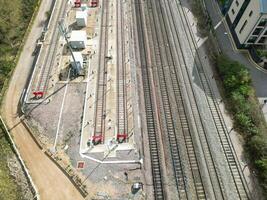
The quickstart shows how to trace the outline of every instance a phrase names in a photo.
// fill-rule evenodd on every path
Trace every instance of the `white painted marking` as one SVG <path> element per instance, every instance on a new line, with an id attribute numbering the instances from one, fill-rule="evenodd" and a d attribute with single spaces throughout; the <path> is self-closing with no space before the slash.
<path id="1" fill-rule="evenodd" d="M 57 126 L 56 137 L 54 143 L 53 150 L 56 150 L 56 147 L 59 133 L 59 129 L 61 122 L 62 115 L 65 101 L 66 96 L 68 88 L 69 83 L 70 69 L 69 69 L 67 81 L 65 89 L 63 98 L 60 111 L 58 122 Z"/>
<path id="2" fill-rule="evenodd" d="M 91 60 L 89 57 L 89 63 L 87 75 L 87 79 L 86 92 L 84 102 L 83 116 L 82 125 L 81 135 L 80 142 L 80 153 L 81 151 L 82 146 L 83 142 L 82 140 L 83 136 L 84 128 L 86 126 L 85 123 L 85 114 L 87 106 L 88 97 L 89 83 L 90 79 L 89 77 L 91 69 Z"/>
<path id="3" fill-rule="evenodd" d="M 140 113 L 138 116 L 138 128 L 141 128 L 141 124 Z"/>
<path id="4" fill-rule="evenodd" d="M 219 21 L 217 25 L 214 26 L 215 31 L 222 23 L 222 19 L 221 21 Z"/>
<path id="5" fill-rule="evenodd" d="M 197 42 L 197 46 L 200 47 L 207 41 L 208 37 L 204 37 L 206 38 L 200 40 L 200 41 Z"/>
<path id="6" fill-rule="evenodd" d="M 143 161 L 142 159 L 138 160 L 120 160 L 108 161 L 104 161 L 96 159 L 87 155 L 85 155 L 81 153 L 80 154 L 80 155 L 82 158 L 86 158 L 90 160 L 94 161 L 98 163 L 105 164 L 129 164 L 140 163 L 140 165 Z"/>

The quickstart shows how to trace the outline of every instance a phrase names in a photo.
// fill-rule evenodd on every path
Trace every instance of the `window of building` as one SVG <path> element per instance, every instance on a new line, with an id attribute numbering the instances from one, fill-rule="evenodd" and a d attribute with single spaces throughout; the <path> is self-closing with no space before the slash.
<path id="1" fill-rule="evenodd" d="M 247 23 L 247 20 L 245 20 L 245 21 L 241 28 L 239 32 L 241 35 L 241 33 L 245 27 Z"/>
<path id="2" fill-rule="evenodd" d="M 239 2 L 237 0 L 235 1 L 237 8 L 239 6 Z"/>
<path id="3" fill-rule="evenodd" d="M 254 11 L 250 11 L 249 16 L 250 18 L 252 16 L 253 12 Z"/>
<path id="4" fill-rule="evenodd" d="M 257 38 L 256 36 L 251 36 L 247 42 L 248 43 L 256 43 L 254 42 L 258 39 Z"/>
<path id="5" fill-rule="evenodd" d="M 259 35 L 260 33 L 263 29 L 264 28 L 256 28 L 252 34 L 253 35 Z"/>
<path id="6" fill-rule="evenodd" d="M 263 44 L 264 44 L 266 39 L 267 38 L 263 37 L 258 41 L 258 43 Z"/>
<path id="7" fill-rule="evenodd" d="M 235 13 L 235 12 L 233 8 L 232 11 L 231 9 L 233 16 Z"/>
<path id="8" fill-rule="evenodd" d="M 264 34 L 265 35 L 267 35 L 267 29 Z"/>
<path id="9" fill-rule="evenodd" d="M 258 25 L 259 26 L 265 26 L 267 23 L 267 19 L 261 19 L 261 20 Z"/>

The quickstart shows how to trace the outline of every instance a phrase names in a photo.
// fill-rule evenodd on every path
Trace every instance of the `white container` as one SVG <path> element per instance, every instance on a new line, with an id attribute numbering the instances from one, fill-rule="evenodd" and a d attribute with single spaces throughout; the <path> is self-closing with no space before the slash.
<path id="1" fill-rule="evenodd" d="M 82 27 L 86 27 L 87 25 L 87 12 L 86 10 L 84 11 L 76 11 L 76 20 L 77 26 Z"/>
<path id="2" fill-rule="evenodd" d="M 70 41 L 69 39 L 70 44 L 73 49 L 82 49 L 86 48 L 87 42 L 87 38 L 86 31 L 72 31 L 71 34 Z"/>
<path id="3" fill-rule="evenodd" d="M 70 62 L 73 68 L 74 66 L 75 68 L 75 62 L 74 61 L 75 58 L 76 63 L 82 67 L 83 67 L 83 57 L 81 53 L 79 52 L 73 52 L 74 59 L 73 58 L 71 55 L 70 60 Z"/>

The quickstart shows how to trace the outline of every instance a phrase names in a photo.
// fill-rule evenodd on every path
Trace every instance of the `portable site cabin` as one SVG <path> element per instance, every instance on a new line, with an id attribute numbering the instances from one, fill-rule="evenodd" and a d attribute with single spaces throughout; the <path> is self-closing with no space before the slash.
<path id="1" fill-rule="evenodd" d="M 86 27 L 87 25 L 87 11 L 85 10 L 83 11 L 76 11 L 76 20 L 77 26 L 82 27 Z"/>
<path id="2" fill-rule="evenodd" d="M 86 31 L 72 31 L 71 34 L 70 41 L 69 39 L 70 44 L 73 49 L 84 49 L 86 47 L 87 43 L 87 38 Z"/>
<path id="3" fill-rule="evenodd" d="M 83 67 L 83 57 L 81 52 L 73 52 L 73 57 L 71 55 L 70 59 L 70 62 L 71 66 L 77 74 L 81 74 L 80 73 Z M 76 66 L 75 64 L 76 61 Z M 74 57 L 74 59 L 72 58 Z M 75 61 L 73 60 L 75 59 Z"/>

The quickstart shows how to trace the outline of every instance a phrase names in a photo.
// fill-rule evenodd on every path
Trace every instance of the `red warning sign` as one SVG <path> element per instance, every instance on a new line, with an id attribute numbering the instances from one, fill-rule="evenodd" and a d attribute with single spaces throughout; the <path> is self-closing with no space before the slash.
<path id="1" fill-rule="evenodd" d="M 78 170 L 79 169 L 83 169 L 85 165 L 84 161 L 79 161 L 77 165 Z"/>

